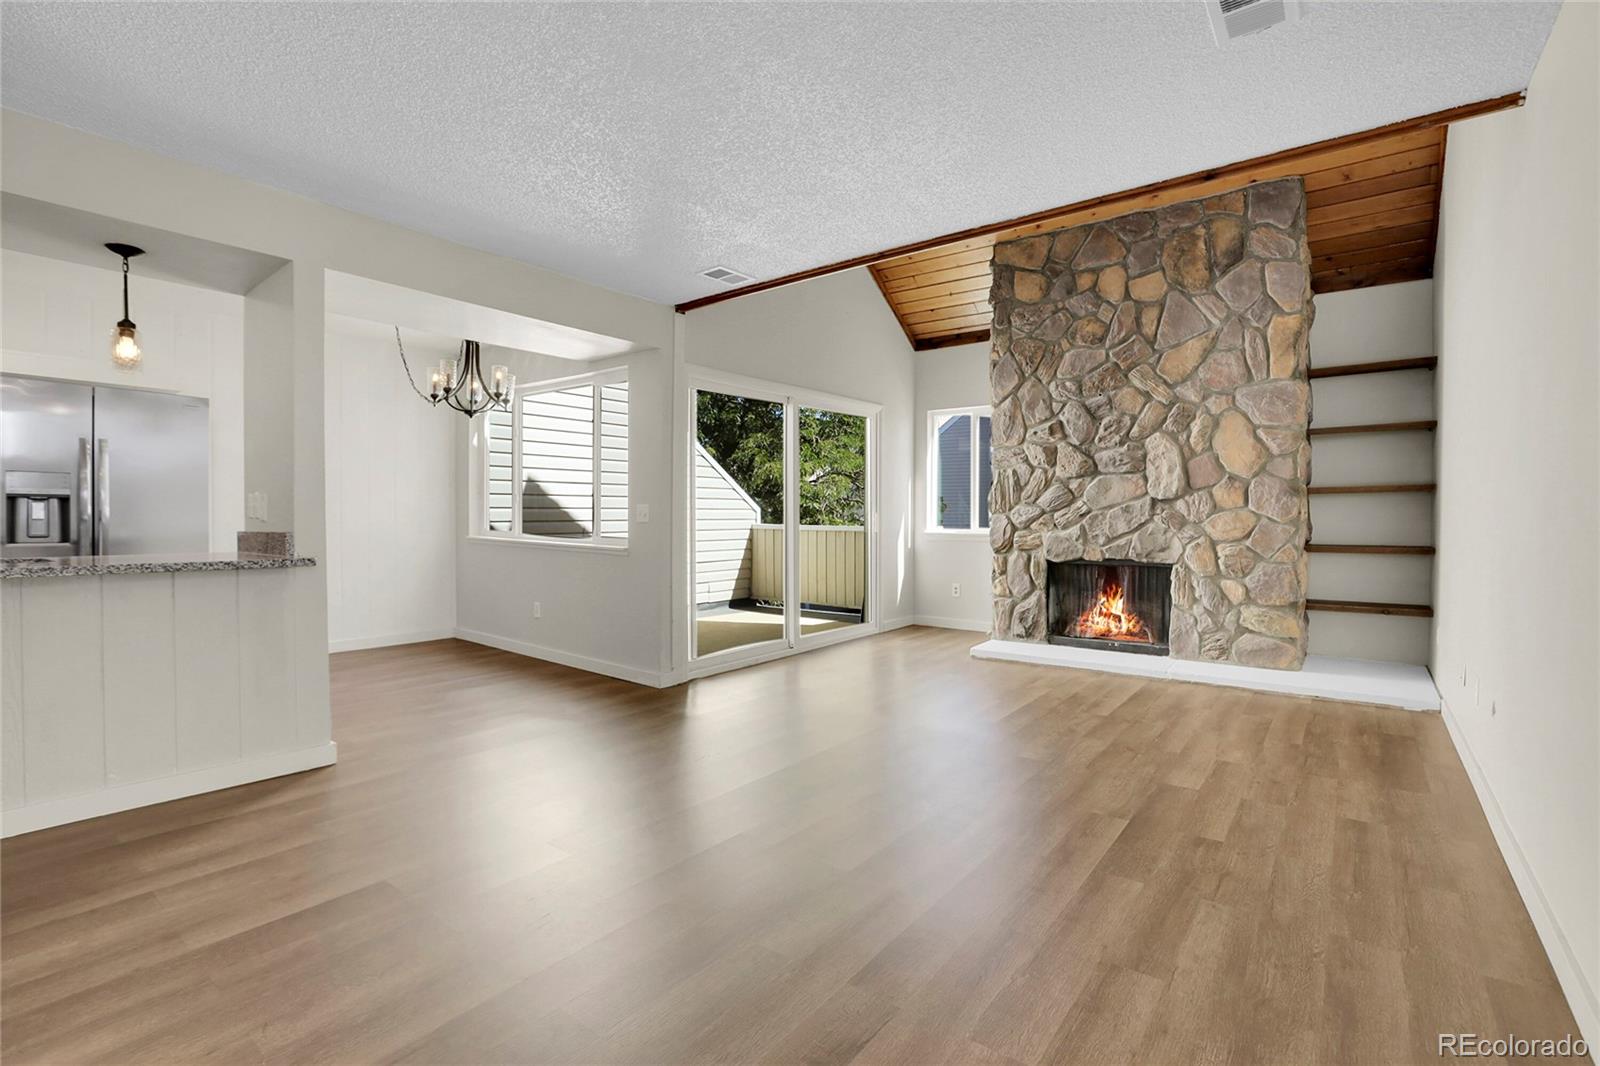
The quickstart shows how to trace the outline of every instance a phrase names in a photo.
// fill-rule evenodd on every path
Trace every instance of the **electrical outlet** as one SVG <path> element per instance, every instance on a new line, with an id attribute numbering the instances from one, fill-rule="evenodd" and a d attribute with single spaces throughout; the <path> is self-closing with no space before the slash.
<path id="1" fill-rule="evenodd" d="M 535 600 L 532 606 L 533 612 L 533 617 L 536 619 L 542 618 L 542 603 Z"/>
<path id="2" fill-rule="evenodd" d="M 648 523 L 650 520 L 650 509 L 648 504 L 638 504 L 635 508 L 635 520 L 639 523 Z"/>
<path id="3" fill-rule="evenodd" d="M 951 596 L 958 599 L 961 595 L 961 587 L 959 583 L 953 583 L 951 587 Z"/>

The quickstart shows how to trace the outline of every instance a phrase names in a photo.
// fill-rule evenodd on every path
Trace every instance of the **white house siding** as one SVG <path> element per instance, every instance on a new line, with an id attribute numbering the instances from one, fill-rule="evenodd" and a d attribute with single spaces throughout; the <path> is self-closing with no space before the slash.
<path id="1" fill-rule="evenodd" d="M 760 522 L 760 508 L 715 461 L 703 447 L 695 443 L 695 567 L 696 601 L 701 606 L 746 599 L 751 595 L 751 571 L 752 559 L 751 528 Z"/>

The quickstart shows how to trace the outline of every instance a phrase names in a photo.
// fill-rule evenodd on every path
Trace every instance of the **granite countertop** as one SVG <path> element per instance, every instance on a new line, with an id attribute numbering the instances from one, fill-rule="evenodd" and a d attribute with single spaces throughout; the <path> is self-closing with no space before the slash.
<path id="1" fill-rule="evenodd" d="M 316 566 L 315 558 L 290 554 L 235 552 L 150 555 L 123 555 L 12 559 L 0 559 L 0 579 L 39 578 L 190 572 L 276 569 Z"/>

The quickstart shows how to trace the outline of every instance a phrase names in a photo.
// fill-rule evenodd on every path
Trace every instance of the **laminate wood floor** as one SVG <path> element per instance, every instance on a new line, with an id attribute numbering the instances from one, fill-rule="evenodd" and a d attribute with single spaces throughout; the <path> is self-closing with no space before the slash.
<path id="1" fill-rule="evenodd" d="M 1562 1036 L 1576 1027 L 1438 716 L 968 658 L 974 634 L 911 628 L 659 692 L 455 641 L 334 656 L 336 767 L 12 839 L 3 844 L 3 1058 L 8 1062 L 316 1062 L 1327 1063 L 1436 1062 L 1436 1032 Z"/>

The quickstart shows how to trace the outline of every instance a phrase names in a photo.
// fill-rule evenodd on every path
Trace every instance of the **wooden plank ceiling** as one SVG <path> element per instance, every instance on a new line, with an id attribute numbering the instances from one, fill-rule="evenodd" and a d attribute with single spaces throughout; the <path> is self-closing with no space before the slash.
<path id="1" fill-rule="evenodd" d="M 1201 176 L 1156 187 L 1137 197 L 1115 197 L 1076 206 L 996 233 L 983 234 L 872 264 L 870 270 L 916 349 L 927 349 L 987 339 L 990 322 L 989 291 L 992 247 L 999 240 L 1071 226 L 1237 188 L 1258 181 L 1300 174 L 1306 182 L 1308 238 L 1313 259 L 1313 291 L 1320 293 L 1431 277 L 1447 126 L 1442 124 L 1328 147 L 1287 158 L 1270 157 L 1249 168 L 1223 176 Z"/>

